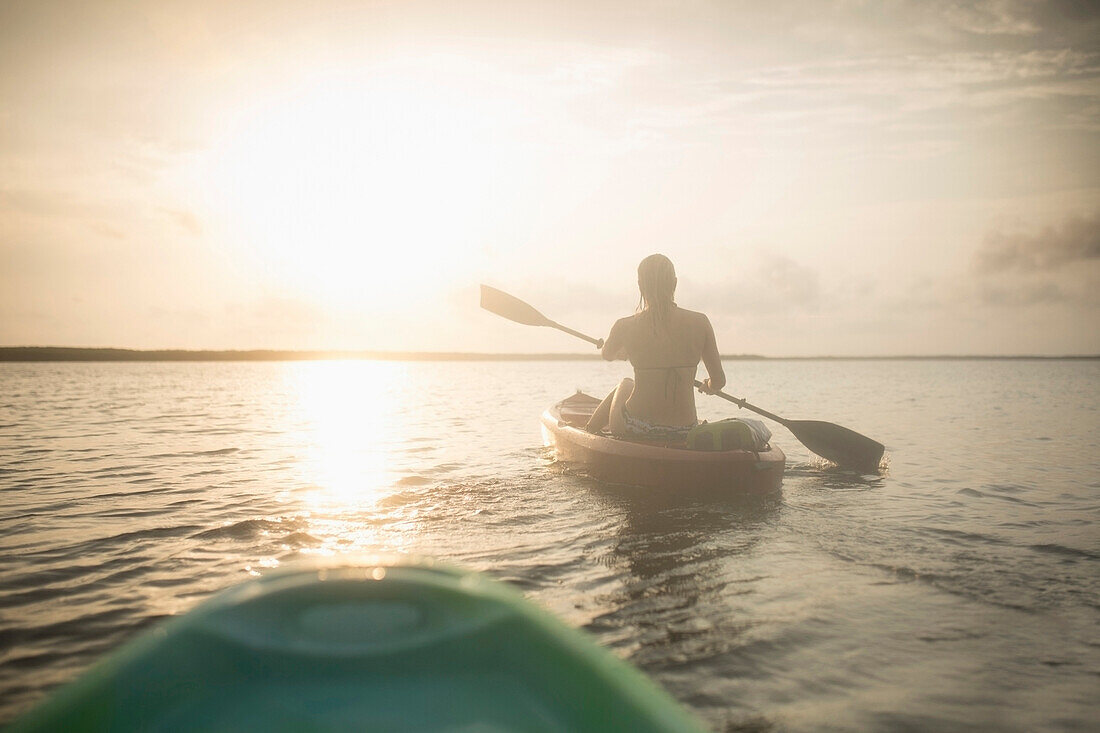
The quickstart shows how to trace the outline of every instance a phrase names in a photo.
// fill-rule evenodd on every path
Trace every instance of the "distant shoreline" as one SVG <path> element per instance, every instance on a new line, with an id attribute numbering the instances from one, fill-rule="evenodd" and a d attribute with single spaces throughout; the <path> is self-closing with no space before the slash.
<path id="1" fill-rule="evenodd" d="M 601 359 L 597 353 L 479 353 L 457 352 L 355 351 L 241 350 L 143 350 L 110 348 L 51 347 L 0 347 L 0 362 L 199 362 L 361 360 L 384 361 L 589 361 Z M 1100 355 L 1006 355 L 906 355 L 884 356 L 804 356 L 773 357 L 741 354 L 737 355 L 722 355 L 722 360 L 799 361 L 915 361 L 1014 360 L 1100 360 Z"/>

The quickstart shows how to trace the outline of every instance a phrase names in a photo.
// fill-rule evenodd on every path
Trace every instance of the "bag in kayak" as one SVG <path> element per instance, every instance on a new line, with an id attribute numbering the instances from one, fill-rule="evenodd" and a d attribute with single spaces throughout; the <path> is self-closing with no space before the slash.
<path id="1" fill-rule="evenodd" d="M 767 449 L 772 434 L 763 422 L 754 419 L 740 418 L 729 418 L 714 422 L 704 423 L 691 429 L 685 437 L 688 449 L 707 451 L 744 450 L 759 452 Z"/>

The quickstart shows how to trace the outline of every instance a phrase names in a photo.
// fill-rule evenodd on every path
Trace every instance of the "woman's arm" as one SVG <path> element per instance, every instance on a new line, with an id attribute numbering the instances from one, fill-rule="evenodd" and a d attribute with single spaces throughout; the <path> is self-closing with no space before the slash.
<path id="1" fill-rule="evenodd" d="M 626 341 L 628 329 L 627 319 L 624 318 L 617 321 L 613 326 L 602 348 L 601 353 L 603 358 L 608 361 L 617 360 L 625 360 L 629 357 L 626 347 Z"/>
<path id="2" fill-rule="evenodd" d="M 704 381 L 705 391 L 712 392 L 720 391 L 726 385 L 726 379 L 712 326 L 708 318 L 702 314 L 704 334 L 704 342 L 702 354 L 702 360 L 708 372 L 708 378 Z"/>

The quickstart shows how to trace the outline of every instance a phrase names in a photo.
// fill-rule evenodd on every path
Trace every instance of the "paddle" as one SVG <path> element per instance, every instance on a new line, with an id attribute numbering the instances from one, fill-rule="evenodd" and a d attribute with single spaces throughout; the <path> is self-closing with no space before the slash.
<path id="1" fill-rule="evenodd" d="M 876 470 L 884 452 L 884 445 L 847 428 L 823 421 L 786 419 L 751 404 L 742 398 L 736 398 L 722 391 L 708 392 L 777 422 L 785 427 L 804 445 L 813 452 L 843 467 L 869 471 Z M 508 294 L 485 285 L 481 285 L 481 307 L 504 318 L 526 325 L 545 326 L 555 328 L 593 344 L 600 348 L 603 342 L 563 326 L 548 319 L 528 304 Z M 704 385 L 696 380 L 695 385 L 702 390 Z"/>
<path id="2" fill-rule="evenodd" d="M 870 471 L 876 470 L 884 452 L 884 445 L 847 428 L 827 422 L 812 420 L 793 420 L 783 418 L 749 403 L 744 398 L 736 398 L 722 391 L 709 392 L 777 422 L 789 429 L 799 441 L 814 453 L 835 463 L 839 466 Z M 695 386 L 704 391 L 704 384 L 695 380 Z"/>
<path id="3" fill-rule="evenodd" d="M 527 325 L 551 327 L 557 329 L 593 344 L 598 348 L 602 348 L 603 339 L 595 339 L 550 320 L 528 304 L 502 291 L 482 284 L 480 304 L 482 308 L 512 321 Z"/>

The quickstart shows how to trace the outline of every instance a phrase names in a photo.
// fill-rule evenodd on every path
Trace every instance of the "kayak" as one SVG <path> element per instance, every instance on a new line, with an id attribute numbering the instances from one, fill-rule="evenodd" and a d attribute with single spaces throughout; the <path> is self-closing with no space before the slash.
<path id="1" fill-rule="evenodd" d="M 771 494 L 780 488 L 785 467 L 785 456 L 781 449 L 769 443 L 763 450 L 691 450 L 683 440 L 675 441 L 626 440 L 612 437 L 605 433 L 593 434 L 586 431 L 584 426 L 601 401 L 580 391 L 547 409 L 540 418 L 545 445 L 555 447 L 559 459 L 580 465 L 587 475 L 604 482 L 695 493 L 716 491 L 741 495 Z"/>
<path id="2" fill-rule="evenodd" d="M 190 612 L 139 636 L 12 724 L 11 731 L 160 730 L 603 731 L 701 731 L 701 724 L 640 672 L 528 602 L 501 582 L 426 561 L 385 559 L 347 565 L 320 563 L 272 573 L 221 593 Z"/>

